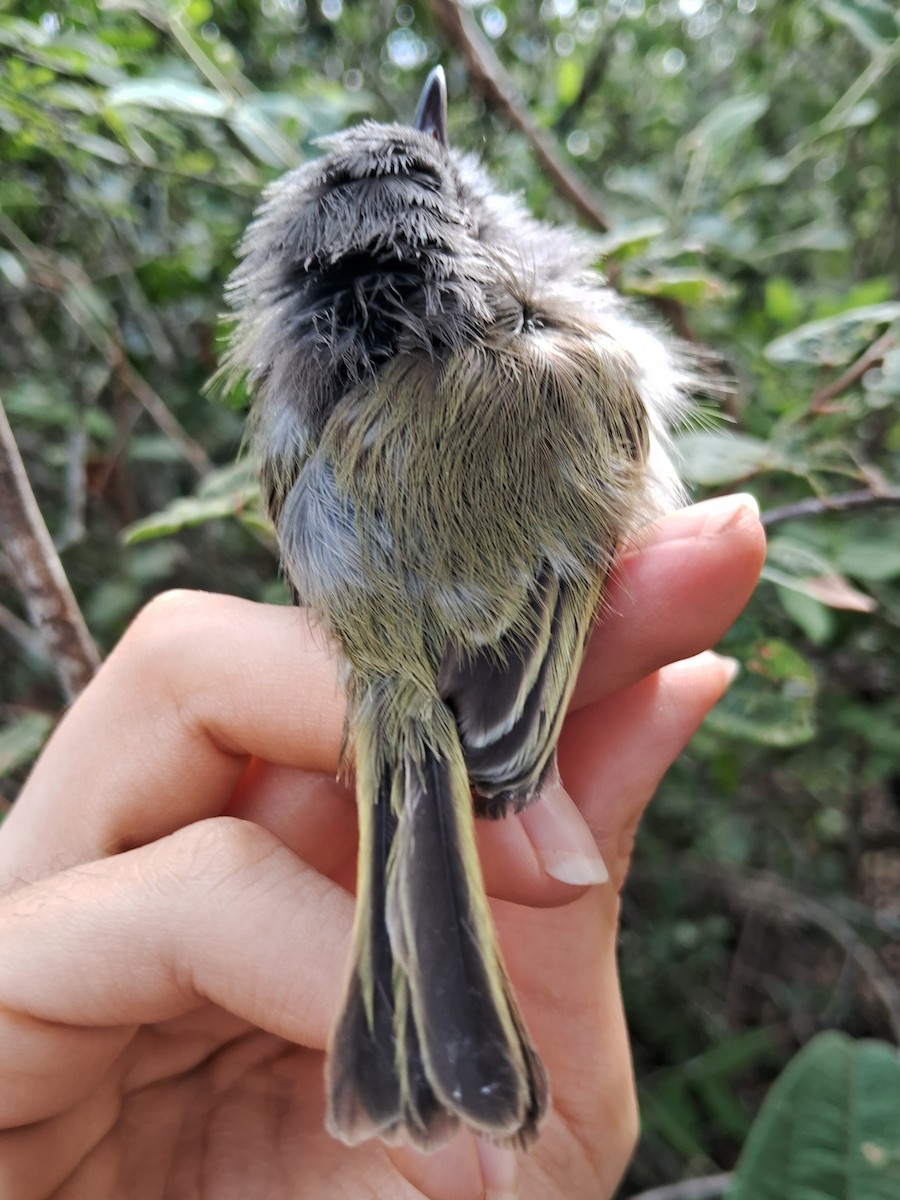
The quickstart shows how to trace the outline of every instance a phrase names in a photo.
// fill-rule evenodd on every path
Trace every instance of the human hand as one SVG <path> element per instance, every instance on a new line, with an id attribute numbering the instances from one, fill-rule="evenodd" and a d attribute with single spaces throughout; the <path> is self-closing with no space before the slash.
<path id="1" fill-rule="evenodd" d="M 469 1200 L 515 1192 L 524 1200 L 610 1197 L 633 1148 L 638 1119 L 615 961 L 618 896 L 640 817 L 661 776 L 728 684 L 729 664 L 702 650 L 718 640 L 745 604 L 761 567 L 764 539 L 750 501 L 731 498 L 698 505 L 659 522 L 640 553 L 624 559 L 610 592 L 608 612 L 592 640 L 560 746 L 561 776 L 581 815 L 564 796 L 519 818 L 478 825 L 482 857 L 504 954 L 525 1019 L 548 1069 L 554 1104 L 529 1154 L 487 1153 L 467 1133 L 430 1157 L 373 1142 L 347 1149 L 324 1133 L 323 1050 L 341 994 L 353 907 L 355 812 L 351 794 L 334 781 L 344 709 L 332 660 L 300 612 L 211 595 L 172 593 L 148 605 L 56 731 L 0 833 L 0 1194 L 13 1200 L 193 1200 L 302 1199 Z M 593 856 L 585 821 L 603 854 L 615 886 L 575 888 L 549 877 L 543 865 L 567 855 Z"/>

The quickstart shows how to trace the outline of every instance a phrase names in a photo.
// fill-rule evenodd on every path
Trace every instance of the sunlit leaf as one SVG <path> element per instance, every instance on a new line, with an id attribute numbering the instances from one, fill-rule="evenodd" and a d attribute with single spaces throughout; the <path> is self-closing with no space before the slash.
<path id="1" fill-rule="evenodd" d="M 106 96 L 106 104 L 114 109 L 124 105 L 131 105 L 198 116 L 220 118 L 233 110 L 230 102 L 211 89 L 170 77 L 145 77 L 126 81 L 109 90 Z"/>
<path id="2" fill-rule="evenodd" d="M 822 9 L 835 19 L 843 24 L 865 45 L 870 49 L 879 48 L 889 45 L 900 36 L 900 26 L 895 7 L 884 0 L 819 0 Z"/>
<path id="3" fill-rule="evenodd" d="M 640 295 L 667 297 L 689 305 L 700 305 L 722 297 L 726 290 L 725 281 L 709 272 L 691 269 L 671 268 L 633 277 L 630 273 L 625 283 L 625 289 Z"/>
<path id="4" fill-rule="evenodd" d="M 900 320 L 900 302 L 887 302 L 860 307 L 803 325 L 769 343 L 764 350 L 765 357 L 776 363 L 807 363 L 821 365 L 842 365 L 857 357 L 863 348 L 876 337 L 886 324 Z"/>
<path id="5" fill-rule="evenodd" d="M 713 486 L 748 478 L 758 473 L 784 467 L 785 463 L 777 447 L 770 443 L 746 434 L 704 430 L 683 434 L 676 439 L 676 450 L 686 478 L 695 483 Z"/>
<path id="6" fill-rule="evenodd" d="M 721 102 L 710 111 L 687 136 L 687 140 L 693 145 L 704 145 L 714 151 L 721 149 L 757 122 L 769 107 L 769 96 L 761 94 L 749 94 L 740 96 L 732 96 Z"/>

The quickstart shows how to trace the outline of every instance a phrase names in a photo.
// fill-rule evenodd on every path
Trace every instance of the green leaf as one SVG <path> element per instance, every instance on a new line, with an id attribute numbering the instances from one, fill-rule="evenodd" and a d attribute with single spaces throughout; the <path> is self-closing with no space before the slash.
<path id="1" fill-rule="evenodd" d="M 28 763 L 35 757 L 42 747 L 54 724 L 54 718 L 48 714 L 36 711 L 27 713 L 14 720 L 0 732 L 0 778 Z"/>
<path id="2" fill-rule="evenodd" d="M 558 99 L 565 106 L 571 105 L 578 97 L 582 84 L 584 73 L 581 63 L 573 57 L 569 56 L 560 60 L 557 70 L 556 86 Z"/>
<path id="3" fill-rule="evenodd" d="M 765 358 L 774 363 L 803 363 L 834 366 L 850 362 L 873 340 L 882 326 L 900 320 L 900 302 L 894 301 L 855 308 L 824 319 L 805 324 L 769 343 L 764 350 Z"/>
<path id="4" fill-rule="evenodd" d="M 857 533 L 840 546 L 836 553 L 836 560 L 841 569 L 850 575 L 860 579 L 882 581 L 893 579 L 900 576 L 900 540 L 896 537 L 896 522 L 894 526 L 894 537 L 888 529 L 882 530 L 880 536 L 874 535 L 867 538 Z"/>
<path id="5" fill-rule="evenodd" d="M 819 0 L 822 9 L 836 20 L 845 25 L 861 43 L 871 50 L 889 45 L 900 36 L 900 25 L 894 7 L 883 0 Z"/>
<path id="6" fill-rule="evenodd" d="M 746 659 L 745 669 L 707 719 L 706 727 L 722 734 L 772 746 L 789 747 L 809 741 L 815 734 L 814 715 L 816 684 L 812 669 L 803 657 L 788 644 L 778 640 L 766 640 L 755 643 Z"/>
<path id="7" fill-rule="evenodd" d="M 107 92 L 106 103 L 109 108 L 116 109 L 125 105 L 129 105 L 205 117 L 221 118 L 232 111 L 232 104 L 211 89 L 169 77 L 144 77 L 121 83 Z"/>
<path id="8" fill-rule="evenodd" d="M 766 281 L 765 290 L 765 312 L 773 320 L 782 325 L 788 325 L 797 320 L 804 311 L 804 300 L 801 294 L 785 277 L 774 276 Z"/>
<path id="9" fill-rule="evenodd" d="M 693 269 L 672 268 L 651 274 L 634 277 L 630 275 L 625 282 L 626 290 L 641 295 L 669 297 L 689 305 L 699 305 L 715 299 L 721 299 L 727 290 L 723 280 L 709 272 Z"/>
<path id="10" fill-rule="evenodd" d="M 817 1036 L 795 1057 L 771 1089 L 746 1143 L 726 1200 L 893 1200 L 900 1194 L 900 1057 L 896 1048 L 876 1041 L 855 1041 L 842 1034 L 831 1032 Z"/>
<path id="11" fill-rule="evenodd" d="M 597 240 L 601 256 L 625 259 L 641 253 L 648 248 L 651 243 L 666 232 L 667 222 L 661 218 L 653 217 L 638 221 L 620 223 L 612 230 Z"/>
<path id="12" fill-rule="evenodd" d="M 748 95 L 730 97 L 713 108 L 687 136 L 688 142 L 695 146 L 704 146 L 713 151 L 720 150 L 757 122 L 769 107 L 769 96 L 761 94 L 746 94 Z"/>
<path id="13" fill-rule="evenodd" d="M 831 608 L 861 612 L 871 612 L 878 606 L 870 596 L 852 587 L 836 569 L 832 561 L 806 543 L 783 536 L 775 536 L 768 541 L 767 560 L 761 576 L 780 586 L 805 595 Z"/>
<path id="14" fill-rule="evenodd" d="M 133 523 L 122 533 L 125 545 L 132 545 L 149 539 L 171 535 L 183 529 L 226 517 L 238 516 L 254 529 L 263 524 L 258 509 L 258 485 L 255 479 L 253 465 L 246 459 L 215 472 L 205 479 L 194 496 L 177 498 L 163 510 Z"/>
<path id="15" fill-rule="evenodd" d="M 783 464 L 777 448 L 762 440 L 746 434 L 711 431 L 698 431 L 679 436 L 676 440 L 676 449 L 684 474 L 689 481 L 708 486 L 716 486 L 752 476 L 760 472 L 780 468 Z"/>
<path id="16" fill-rule="evenodd" d="M 779 601 L 787 615 L 796 623 L 814 645 L 820 646 L 828 643 L 833 636 L 836 622 L 832 610 L 820 601 L 800 591 L 777 585 L 776 590 Z"/>

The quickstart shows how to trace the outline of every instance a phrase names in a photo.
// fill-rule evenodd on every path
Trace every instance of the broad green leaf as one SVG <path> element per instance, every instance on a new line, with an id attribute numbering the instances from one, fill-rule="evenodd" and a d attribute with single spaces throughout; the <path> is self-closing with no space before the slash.
<path id="1" fill-rule="evenodd" d="M 721 149 L 758 121 L 769 107 L 769 97 L 762 94 L 749 94 L 730 97 L 719 104 L 708 113 L 687 136 L 688 143 L 695 146 L 705 146 L 713 151 Z"/>
<path id="2" fill-rule="evenodd" d="M 110 89 L 106 96 L 106 105 L 114 110 L 124 105 L 131 105 L 198 116 L 221 118 L 233 111 L 232 103 L 209 88 L 168 77 L 145 77 L 126 81 Z"/>
<path id="3" fill-rule="evenodd" d="M 40 712 L 29 712 L 15 719 L 0 731 L 0 778 L 31 761 L 41 749 L 54 724 L 54 719 L 51 715 Z"/>
<path id="4" fill-rule="evenodd" d="M 117 165 L 126 165 L 130 160 L 130 156 L 122 146 L 112 140 L 92 133 L 80 131 L 76 129 L 70 129 L 67 134 L 68 139 L 79 148 L 98 158 Z"/>
<path id="5" fill-rule="evenodd" d="M 787 614 L 799 627 L 814 645 L 826 645 L 833 635 L 836 623 L 833 613 L 825 604 L 809 595 L 780 585 L 776 585 L 776 592 L 780 603 Z"/>
<path id="6" fill-rule="evenodd" d="M 861 612 L 872 612 L 876 607 L 876 602 L 869 596 L 852 587 L 836 569 L 832 561 L 808 544 L 781 535 L 769 539 L 766 564 L 763 569 L 762 577 L 780 586 L 803 594 L 831 608 Z"/>
<path id="7" fill-rule="evenodd" d="M 814 714 L 816 683 L 812 668 L 800 654 L 785 642 L 773 639 L 758 642 L 747 657 L 744 670 L 707 719 L 706 727 L 718 733 L 772 746 L 789 747 L 809 741 L 815 734 Z"/>
<path id="8" fill-rule="evenodd" d="M 765 240 L 756 247 L 756 260 L 760 261 L 801 251 L 810 251 L 833 252 L 846 250 L 850 244 L 850 237 L 847 231 L 826 221 L 816 221 L 809 224 Z"/>
<path id="9" fill-rule="evenodd" d="M 843 1034 L 831 1032 L 817 1036 L 795 1057 L 771 1089 L 741 1155 L 726 1200 L 895 1200 L 900 1192 L 900 1055 L 897 1048 L 877 1041 L 855 1041 Z"/>
<path id="10" fill-rule="evenodd" d="M 878 116 L 881 110 L 877 102 L 872 97 L 867 97 L 855 105 L 840 113 L 830 121 L 831 130 L 862 127 L 871 124 Z"/>
<path id="11" fill-rule="evenodd" d="M 726 286 L 723 280 L 709 272 L 692 269 L 672 268 L 647 275 L 634 276 L 630 275 L 625 282 L 625 290 L 641 295 L 669 297 L 689 305 L 699 305 L 714 299 L 721 299 L 725 293 Z"/>
<path id="12" fill-rule="evenodd" d="M 615 228 L 597 240 L 601 256 L 625 259 L 641 253 L 655 240 L 666 232 L 667 222 L 661 218 L 652 217 L 640 221 L 619 223 Z"/>
<path id="13" fill-rule="evenodd" d="M 122 533 L 125 544 L 132 545 L 145 540 L 171 535 L 182 529 L 225 517 L 237 517 L 254 528 L 268 528 L 259 512 L 258 489 L 253 466 L 247 459 L 214 472 L 205 479 L 194 496 L 177 498 L 163 510 L 133 523 Z"/>
<path id="14" fill-rule="evenodd" d="M 711 431 L 696 431 L 679 436 L 676 440 L 676 449 L 685 476 L 692 482 L 709 486 L 715 486 L 750 477 L 761 472 L 780 468 L 784 464 L 777 448 L 769 443 L 746 434 Z"/>
<path id="15" fill-rule="evenodd" d="M 819 0 L 821 6 L 824 11 L 847 27 L 859 41 L 870 49 L 880 48 L 889 45 L 900 36 L 900 27 L 895 7 L 884 0 Z"/>
<path id="16" fill-rule="evenodd" d="M 835 556 L 838 566 L 849 575 L 865 580 L 882 581 L 900 577 L 900 522 L 896 521 L 886 522 L 881 535 L 862 536 L 858 534 L 846 540 L 838 549 Z"/>
<path id="17" fill-rule="evenodd" d="M 774 363 L 804 363 L 835 366 L 850 362 L 875 338 L 884 325 L 900 320 L 900 302 L 885 302 L 848 310 L 831 317 L 805 324 L 769 343 L 764 350 L 765 357 Z"/>

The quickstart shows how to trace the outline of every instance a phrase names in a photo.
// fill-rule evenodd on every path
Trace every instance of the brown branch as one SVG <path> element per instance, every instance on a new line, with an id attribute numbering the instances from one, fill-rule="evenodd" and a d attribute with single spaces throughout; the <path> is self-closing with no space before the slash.
<path id="1" fill-rule="evenodd" d="M 608 232 L 609 222 L 583 179 L 564 161 L 553 140 L 534 121 L 523 107 L 515 85 L 487 40 L 482 35 L 467 12 L 463 11 L 455 0 L 429 0 L 432 13 L 449 40 L 462 53 L 474 86 L 483 98 L 528 139 L 538 160 L 553 182 L 558 192 L 567 199 L 587 223 L 601 232 Z"/>
<path id="2" fill-rule="evenodd" d="M 32 622 L 40 634 L 67 699 L 71 700 L 85 687 L 99 665 L 99 656 L 88 631 L 34 496 L 0 399 L 0 540 L 4 544 L 18 586 Z"/>
<path id="3" fill-rule="evenodd" d="M 830 401 L 853 386 L 872 367 L 881 362 L 889 350 L 893 348 L 895 341 L 894 335 L 888 331 L 871 344 L 864 353 L 837 378 L 830 383 L 816 390 L 811 399 L 809 413 L 822 413 Z"/>
<path id="4" fill-rule="evenodd" d="M 761 514 L 760 520 L 765 528 L 790 520 L 817 516 L 832 512 L 850 511 L 883 506 L 891 507 L 900 505 L 900 488 L 891 488 L 883 491 L 864 489 L 822 497 L 813 497 L 767 510 Z"/>
<path id="5" fill-rule="evenodd" d="M 732 1182 L 732 1175 L 728 1173 L 699 1177 L 652 1189 L 631 1196 L 628 1200 L 710 1200 L 723 1196 Z"/>

